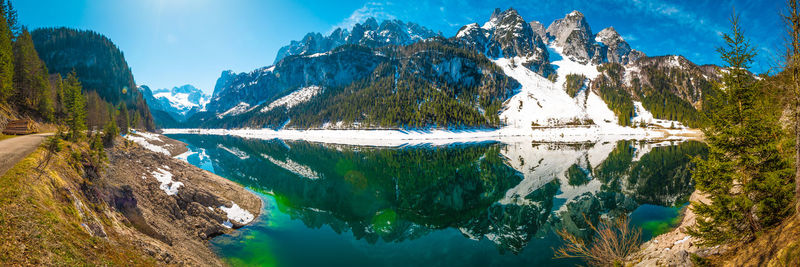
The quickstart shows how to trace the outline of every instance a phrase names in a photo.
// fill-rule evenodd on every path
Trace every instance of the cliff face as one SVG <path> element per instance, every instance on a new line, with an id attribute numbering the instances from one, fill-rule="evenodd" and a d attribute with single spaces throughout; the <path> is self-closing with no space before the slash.
<path id="1" fill-rule="evenodd" d="M 86 144 L 69 143 L 62 145 L 62 151 L 48 157 L 45 149 L 40 149 L 14 167 L 0 179 L 0 250 L 4 252 L 0 259 L 0 265 L 164 265 L 217 266 L 224 265 L 207 246 L 207 240 L 215 236 L 227 233 L 250 222 L 259 215 L 262 205 L 260 199 L 234 183 L 164 154 L 146 149 L 132 142 L 119 139 L 117 146 L 107 149 L 108 163 L 96 165 L 85 158 L 90 152 Z M 159 137 L 174 154 L 183 150 L 178 142 Z M 251 217 L 231 216 L 234 209 L 239 211 L 243 210 Z"/>

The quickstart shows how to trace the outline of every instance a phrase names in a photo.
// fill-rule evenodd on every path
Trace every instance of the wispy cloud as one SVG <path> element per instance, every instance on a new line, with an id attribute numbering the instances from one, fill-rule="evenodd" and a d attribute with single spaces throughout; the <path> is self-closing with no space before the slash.
<path id="1" fill-rule="evenodd" d="M 723 28 L 715 23 L 711 23 L 706 19 L 693 12 L 684 9 L 668 1 L 656 0 L 634 0 L 629 2 L 625 1 L 619 5 L 624 7 L 631 13 L 646 14 L 665 18 L 677 24 L 699 32 L 710 32 L 714 33 L 718 32 Z M 723 7 L 727 5 L 721 4 L 723 5 L 717 5 Z"/>
<path id="2" fill-rule="evenodd" d="M 630 34 L 625 34 L 627 35 L 623 35 L 622 37 L 624 40 L 629 42 L 638 40 L 638 36 L 637 38 L 636 35 Z"/>
<path id="3" fill-rule="evenodd" d="M 396 16 L 388 11 L 387 5 L 388 6 L 394 5 L 390 2 L 381 3 L 377 2 L 369 2 L 364 4 L 361 8 L 357 9 L 341 22 L 333 26 L 329 31 L 330 32 L 338 28 L 348 29 L 352 28 L 355 24 L 364 22 L 367 18 L 374 17 L 377 21 L 396 19 Z"/>

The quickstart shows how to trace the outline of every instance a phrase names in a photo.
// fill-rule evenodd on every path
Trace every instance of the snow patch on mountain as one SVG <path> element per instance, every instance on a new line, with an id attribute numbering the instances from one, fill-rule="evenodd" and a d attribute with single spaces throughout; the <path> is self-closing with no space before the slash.
<path id="1" fill-rule="evenodd" d="M 201 98 L 199 101 L 195 102 L 190 101 L 190 93 L 177 93 L 173 94 L 169 92 L 162 92 L 153 95 L 157 99 L 166 99 L 169 103 L 170 106 L 178 110 L 179 113 L 184 114 L 194 108 L 204 109 L 206 104 L 209 103 L 210 99 L 206 97 Z"/>
<path id="2" fill-rule="evenodd" d="M 240 103 L 226 111 L 217 115 L 217 117 L 221 119 L 222 118 L 228 116 L 232 116 L 241 114 L 246 112 L 251 109 L 250 108 L 250 104 L 244 102 L 240 102 Z"/>
<path id="3" fill-rule="evenodd" d="M 210 97 L 198 89 L 190 85 L 183 85 L 185 86 L 175 87 L 171 89 L 160 89 L 153 91 L 153 96 L 156 100 L 160 101 L 165 108 L 168 108 L 165 111 L 176 113 L 184 116 L 193 109 L 200 110 L 204 110 L 206 105 L 210 102 Z"/>
<path id="4" fill-rule="evenodd" d="M 313 97 L 320 93 L 322 89 L 318 86 L 309 86 L 293 92 L 289 94 L 274 101 L 267 106 L 261 109 L 261 112 L 266 112 L 280 106 L 284 106 L 289 109 L 299 104 L 309 101 Z"/>

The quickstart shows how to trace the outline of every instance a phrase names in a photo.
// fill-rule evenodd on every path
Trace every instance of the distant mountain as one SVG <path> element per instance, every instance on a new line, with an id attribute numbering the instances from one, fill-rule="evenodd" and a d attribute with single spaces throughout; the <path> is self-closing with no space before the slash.
<path id="1" fill-rule="evenodd" d="M 222 72 L 205 112 L 200 112 L 188 118 L 185 127 L 323 128 L 440 128 L 509 127 L 513 128 L 556 127 L 573 125 L 678 127 L 702 125 L 706 121 L 702 111 L 708 108 L 705 99 L 715 94 L 710 84 L 718 78 L 715 66 L 698 66 L 679 56 L 650 57 L 632 48 L 612 26 L 594 34 L 581 12 L 574 11 L 546 26 L 538 21 L 526 21 L 514 8 L 503 11 L 496 9 L 485 23 L 464 25 L 452 38 L 441 37 L 412 23 L 389 21 L 379 24 L 373 18 L 349 30 L 338 30 L 327 36 L 312 34 L 281 49 L 275 64 L 246 73 Z"/>
<path id="2" fill-rule="evenodd" d="M 173 121 L 182 122 L 195 113 L 205 110 L 205 107 L 208 102 L 210 97 L 198 89 L 191 85 L 185 85 L 178 87 L 174 87 L 171 89 L 159 89 L 151 91 L 149 87 L 144 85 L 139 88 L 144 93 L 144 97 L 152 112 L 161 111 L 167 113 Z M 172 124 L 171 120 L 165 121 L 156 116 L 156 124 Z"/>
<path id="3" fill-rule="evenodd" d="M 138 127 L 154 131 L 155 125 L 152 116 L 142 94 L 138 89 L 135 83 L 132 72 L 119 48 L 108 38 L 96 32 L 66 28 L 43 28 L 35 30 L 31 33 L 35 48 L 51 73 L 58 73 L 65 78 L 69 72 L 75 71 L 83 87 L 84 92 L 96 92 L 103 100 L 115 105 L 124 101 L 134 116 Z"/>
<path id="4" fill-rule="evenodd" d="M 610 63 L 620 63 L 625 64 L 636 61 L 637 59 L 645 56 L 644 53 L 632 49 L 616 31 L 611 27 L 604 29 L 595 35 L 586 21 L 584 15 L 578 11 L 573 11 L 563 18 L 555 20 L 546 29 L 547 38 L 552 42 L 554 46 L 562 48 L 562 53 L 566 56 L 575 61 L 584 64 L 591 63 L 595 64 Z"/>
<path id="5" fill-rule="evenodd" d="M 338 28 L 327 36 L 317 33 L 309 33 L 301 41 L 292 41 L 289 45 L 282 47 L 278 52 L 274 64 L 276 64 L 282 59 L 294 55 L 311 55 L 317 53 L 324 53 L 342 45 L 353 44 L 375 48 L 388 45 L 407 45 L 430 38 L 442 35 L 417 24 L 409 22 L 407 23 L 397 20 L 386 20 L 379 24 L 374 18 L 369 18 L 362 24 L 357 24 L 350 30 Z"/>

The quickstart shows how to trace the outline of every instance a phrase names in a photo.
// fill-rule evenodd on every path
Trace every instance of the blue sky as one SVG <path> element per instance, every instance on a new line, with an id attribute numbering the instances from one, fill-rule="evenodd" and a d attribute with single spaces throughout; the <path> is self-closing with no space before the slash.
<path id="1" fill-rule="evenodd" d="M 300 39 L 308 32 L 327 33 L 337 27 L 349 27 L 370 17 L 412 21 L 452 37 L 462 25 L 476 22 L 483 25 L 495 7 L 503 9 L 514 7 L 527 20 L 537 20 L 546 25 L 573 10 L 579 10 L 585 15 L 594 33 L 612 25 L 635 48 L 649 55 L 680 54 L 699 64 L 721 64 L 714 47 L 721 45 L 720 33 L 728 30 L 728 20 L 733 6 L 740 14 L 745 33 L 757 46 L 759 54 L 753 70 L 761 73 L 775 65 L 783 40 L 783 26 L 778 14 L 785 1 L 670 1 L 666 0 L 550 1 L 533 0 L 501 1 L 429 0 L 421 1 L 361 1 L 349 0 L 327 1 L 300 0 L 294 1 L 255 0 L 13 0 L 21 22 L 31 28 L 61 26 L 94 30 L 107 36 L 122 49 L 138 84 L 148 85 L 155 89 L 191 84 L 207 92 L 211 91 L 222 70 L 231 69 L 237 72 L 246 72 L 272 63 L 278 49 L 292 40 Z"/>

